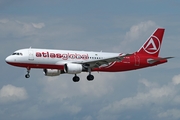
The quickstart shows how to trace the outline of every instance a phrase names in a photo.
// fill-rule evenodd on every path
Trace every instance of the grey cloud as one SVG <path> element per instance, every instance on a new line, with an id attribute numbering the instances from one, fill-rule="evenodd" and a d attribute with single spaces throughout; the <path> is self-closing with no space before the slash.
<path id="1" fill-rule="evenodd" d="M 148 29 L 149 30 L 151 28 L 157 27 L 156 23 L 154 21 L 148 20 L 149 21 L 142 22 L 136 25 L 133 25 L 130 29 L 130 31 L 126 33 L 125 38 L 125 39 L 128 43 L 128 41 L 137 40 L 141 35 L 142 37 L 143 33 L 146 33 Z"/>
<path id="2" fill-rule="evenodd" d="M 111 83 L 109 83 L 108 79 L 114 79 L 114 74 L 93 73 L 93 76 L 94 74 L 96 80 L 95 80 L 92 82 L 87 81 L 86 78 L 87 74 L 83 73 L 81 73 L 80 76 L 81 79 L 79 83 L 78 84 L 74 84 L 71 79 L 73 78 L 69 77 L 68 76 L 69 80 L 65 79 L 65 78 L 63 75 L 59 77 L 54 77 L 52 78 L 50 77 L 41 81 L 44 86 L 43 90 L 45 96 L 42 96 L 42 99 L 44 99 L 50 102 L 51 101 L 57 101 L 61 102 L 65 99 L 74 97 L 79 96 L 89 96 L 87 97 L 92 99 L 96 98 L 99 98 L 105 95 L 113 92 L 114 90 Z M 71 90 L 69 90 L 69 85 L 71 85 Z M 51 97 L 46 97 L 47 95 L 47 94 Z M 61 80 L 57 80 L 60 79 L 61 77 Z"/>
<path id="3" fill-rule="evenodd" d="M 46 26 L 45 25 L 44 23 L 43 23 L 32 23 L 33 27 L 40 29 Z"/>
<path id="4" fill-rule="evenodd" d="M 37 34 L 37 30 L 35 29 L 40 29 L 46 26 L 45 25 L 44 23 L 32 23 L 22 22 L 17 20 L 9 19 L 0 19 L 0 28 L 1 34 L 4 36 L 8 36 L 6 35 L 11 34 L 15 37 L 19 37 L 33 35 Z"/>
<path id="5" fill-rule="evenodd" d="M 138 111 L 145 108 L 156 109 L 158 109 L 162 107 L 162 106 L 166 106 L 167 104 L 171 106 L 178 104 L 179 104 L 179 100 L 180 98 L 178 92 L 179 94 L 179 88 L 178 84 L 177 79 L 179 80 L 179 75 L 177 75 L 173 77 L 171 82 L 170 82 L 166 85 L 161 86 L 156 83 L 153 83 L 145 79 L 139 81 L 140 84 L 144 84 L 145 87 L 139 91 L 138 92 L 135 96 L 124 98 L 118 101 L 115 101 L 107 106 L 103 107 L 99 112 L 99 114 L 98 118 L 100 119 L 105 118 L 102 116 L 114 116 L 121 115 L 124 111 L 131 110 L 138 110 Z M 163 111 L 166 109 L 159 110 L 157 110 L 156 113 L 155 112 L 157 118 L 163 118 L 178 119 L 180 118 L 179 114 L 178 114 L 180 110 L 178 109 L 170 109 L 166 111 Z M 156 106 L 151 106 L 153 104 Z"/>
<path id="6" fill-rule="evenodd" d="M 10 85 L 7 85 L 3 86 L 0 90 L 0 103 L 6 103 L 20 101 L 24 100 L 28 98 L 27 92 L 26 92 L 25 88 L 20 87 L 16 87 L 12 85 L 8 84 Z"/>
<path id="7" fill-rule="evenodd" d="M 164 118 L 175 119 L 173 120 L 177 119 L 178 120 L 180 117 L 180 110 L 178 109 L 167 109 L 169 110 L 159 113 L 158 116 L 160 118 Z"/>
<path id="8" fill-rule="evenodd" d="M 173 84 L 177 85 L 180 84 L 180 74 L 175 76 L 174 76 L 172 80 Z"/>
<path id="9" fill-rule="evenodd" d="M 147 21 L 141 22 L 137 24 L 132 26 L 128 32 L 127 31 L 124 37 L 124 40 L 120 42 L 119 46 L 114 47 L 115 52 L 116 51 L 123 50 L 130 51 L 131 46 L 130 48 L 127 48 L 127 46 L 132 44 L 138 41 L 137 40 L 137 39 L 141 39 L 144 38 L 144 34 L 151 30 L 153 27 L 154 31 L 156 27 L 157 29 L 157 24 L 153 21 L 149 20 Z M 150 35 L 144 40 L 145 43 L 145 40 L 152 34 L 148 34 Z M 140 45 L 139 47 L 141 47 Z"/>
<path id="10" fill-rule="evenodd" d="M 3 23 L 4 24 L 10 21 L 7 19 L 0 19 L 0 23 L 2 24 Z"/>

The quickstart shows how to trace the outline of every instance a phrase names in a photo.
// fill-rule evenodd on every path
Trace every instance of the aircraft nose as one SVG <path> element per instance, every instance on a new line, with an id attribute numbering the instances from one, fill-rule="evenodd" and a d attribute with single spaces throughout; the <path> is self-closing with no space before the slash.
<path id="1" fill-rule="evenodd" d="M 12 62 L 12 58 L 9 56 L 5 59 L 6 63 Z"/>

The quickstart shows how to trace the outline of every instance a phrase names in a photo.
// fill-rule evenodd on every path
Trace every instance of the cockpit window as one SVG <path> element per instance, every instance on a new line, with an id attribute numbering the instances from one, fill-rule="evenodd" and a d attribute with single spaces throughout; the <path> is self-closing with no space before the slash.
<path id="1" fill-rule="evenodd" d="M 16 52 L 11 55 L 21 55 L 22 56 L 24 54 Z"/>

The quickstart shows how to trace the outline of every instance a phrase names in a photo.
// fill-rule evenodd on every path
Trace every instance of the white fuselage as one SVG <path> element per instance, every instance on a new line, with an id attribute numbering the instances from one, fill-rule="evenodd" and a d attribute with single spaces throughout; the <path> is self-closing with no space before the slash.
<path id="1" fill-rule="evenodd" d="M 42 64 L 59 65 L 63 65 L 66 63 L 83 63 L 89 61 L 96 61 L 96 60 L 109 58 L 120 55 L 120 53 L 114 53 L 96 52 L 79 51 L 65 50 L 61 50 L 43 49 L 37 49 L 32 48 L 28 49 L 21 49 L 14 52 L 15 53 L 11 55 L 6 58 L 6 61 L 9 62 L 19 63 L 24 64 L 22 63 L 31 64 Z"/>

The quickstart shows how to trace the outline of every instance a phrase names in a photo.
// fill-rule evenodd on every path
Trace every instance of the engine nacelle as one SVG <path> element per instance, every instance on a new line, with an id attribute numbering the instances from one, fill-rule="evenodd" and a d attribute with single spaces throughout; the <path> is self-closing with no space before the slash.
<path id="1" fill-rule="evenodd" d="M 45 69 L 43 70 L 45 75 L 48 76 L 57 76 L 61 74 L 61 70 L 55 69 Z"/>
<path id="2" fill-rule="evenodd" d="M 64 65 L 64 69 L 65 73 L 71 74 L 75 74 L 80 73 L 82 72 L 83 68 L 81 64 L 68 63 Z"/>

